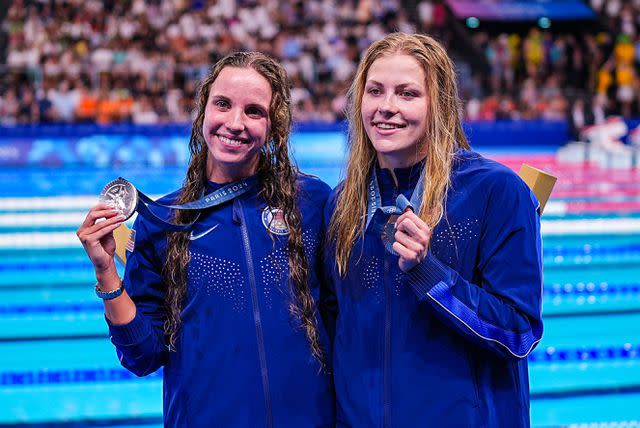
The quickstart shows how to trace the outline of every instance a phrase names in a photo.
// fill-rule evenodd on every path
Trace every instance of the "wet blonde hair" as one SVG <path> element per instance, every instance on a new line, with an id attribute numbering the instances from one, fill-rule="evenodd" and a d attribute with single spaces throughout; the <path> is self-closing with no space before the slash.
<path id="1" fill-rule="evenodd" d="M 400 54 L 409 55 L 421 65 L 425 75 L 425 83 L 429 105 L 426 115 L 426 133 L 416 148 L 416 153 L 427 153 L 423 173 L 425 181 L 424 195 L 417 215 L 432 228 L 443 218 L 447 191 L 450 185 L 450 175 L 455 152 L 461 148 L 469 148 L 461 123 L 461 102 L 458 95 L 454 65 L 443 47 L 433 37 L 417 34 L 392 33 L 371 45 L 364 54 L 348 93 L 349 149 L 346 174 L 329 227 L 329 238 L 336 241 L 335 257 L 339 273 L 345 275 L 351 251 L 358 236 L 363 236 L 365 230 L 369 176 L 373 173 L 377 158 L 375 149 L 365 131 L 361 109 L 368 72 L 373 63 L 379 58 Z"/>

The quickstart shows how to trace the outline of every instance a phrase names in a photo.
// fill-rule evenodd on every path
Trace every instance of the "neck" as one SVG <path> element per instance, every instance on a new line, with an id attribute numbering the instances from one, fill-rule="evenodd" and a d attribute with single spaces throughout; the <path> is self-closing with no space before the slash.
<path id="1" fill-rule="evenodd" d="M 245 165 L 240 165 L 226 164 L 218 162 L 214 162 L 209 159 L 207 165 L 207 174 L 208 180 L 218 184 L 224 184 L 234 182 L 254 175 L 257 171 L 258 164 L 257 159 L 249 164 Z"/>
<path id="2" fill-rule="evenodd" d="M 403 168 L 407 168 L 412 166 L 418 163 L 426 157 L 425 155 L 421 154 L 415 153 L 409 156 L 391 156 L 380 153 L 377 153 L 377 157 L 380 168 L 390 170 L 395 181 L 395 174 L 393 171 L 394 169 Z"/>

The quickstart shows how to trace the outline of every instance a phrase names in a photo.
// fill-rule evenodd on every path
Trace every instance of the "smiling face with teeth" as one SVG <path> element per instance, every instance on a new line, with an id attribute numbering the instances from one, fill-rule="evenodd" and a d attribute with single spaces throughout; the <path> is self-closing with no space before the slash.
<path id="1" fill-rule="evenodd" d="M 427 126 L 427 116 L 429 105 L 427 93 L 425 72 L 418 61 L 413 57 L 403 53 L 395 53 L 390 55 L 380 57 L 374 61 L 368 71 L 361 106 L 361 113 L 365 131 L 376 152 L 380 166 L 384 168 L 397 168 L 411 166 L 426 157 L 426 148 L 422 146 Z"/>
<path id="2" fill-rule="evenodd" d="M 265 77 L 251 68 L 224 67 L 211 86 L 205 111 L 202 129 L 208 150 L 207 163 L 207 174 L 209 179 L 217 183 L 226 183 L 250 176 L 256 172 L 260 151 L 267 139 L 270 124 L 269 111 L 272 94 L 271 86 Z"/>

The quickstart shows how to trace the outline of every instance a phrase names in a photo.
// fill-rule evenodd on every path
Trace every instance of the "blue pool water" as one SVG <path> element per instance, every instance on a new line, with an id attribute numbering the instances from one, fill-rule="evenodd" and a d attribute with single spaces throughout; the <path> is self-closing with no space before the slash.
<path id="1" fill-rule="evenodd" d="M 126 165 L 110 168 L 91 165 L 67 165 L 59 168 L 25 167 L 0 169 L 0 188 L 4 189 L 0 201 L 0 427 L 22 423 L 61 423 L 108 426 L 161 426 L 161 371 L 140 380 L 120 367 L 113 348 L 109 342 L 101 304 L 94 296 L 92 286 L 95 281 L 91 267 L 73 233 L 104 184 L 118 176 L 125 176 L 147 194 L 160 195 L 179 187 L 184 173 L 184 165 L 153 167 L 146 165 Z M 545 335 L 530 357 L 532 424 L 536 427 L 558 427 L 597 423 L 608 427 L 637 424 L 640 419 L 640 229 L 618 234 L 588 228 L 570 235 L 551 231 L 544 235 L 545 286 L 544 295 Z M 344 141 L 331 134 L 314 133 L 296 140 L 296 158 L 305 172 L 317 175 L 332 185 L 338 183 L 343 160 Z M 544 214 L 543 229 L 552 222 L 570 223 L 582 219 L 590 219 L 615 224 L 622 220 L 640 220 L 639 213 L 587 216 L 573 213 L 568 215 Z"/>

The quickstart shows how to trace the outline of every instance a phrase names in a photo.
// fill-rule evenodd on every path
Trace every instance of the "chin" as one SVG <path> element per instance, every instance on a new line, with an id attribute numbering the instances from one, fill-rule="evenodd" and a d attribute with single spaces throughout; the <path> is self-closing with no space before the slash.
<path id="1" fill-rule="evenodd" d="M 382 154 L 391 155 L 397 152 L 403 151 L 406 148 L 399 148 L 397 143 L 389 141 L 382 141 L 384 142 L 379 142 L 372 144 L 375 151 Z"/>
<path id="2" fill-rule="evenodd" d="M 234 167 L 234 166 L 239 168 L 251 162 L 246 155 L 242 155 L 228 156 L 223 155 L 216 158 L 219 163 L 224 165 L 228 167 Z"/>

